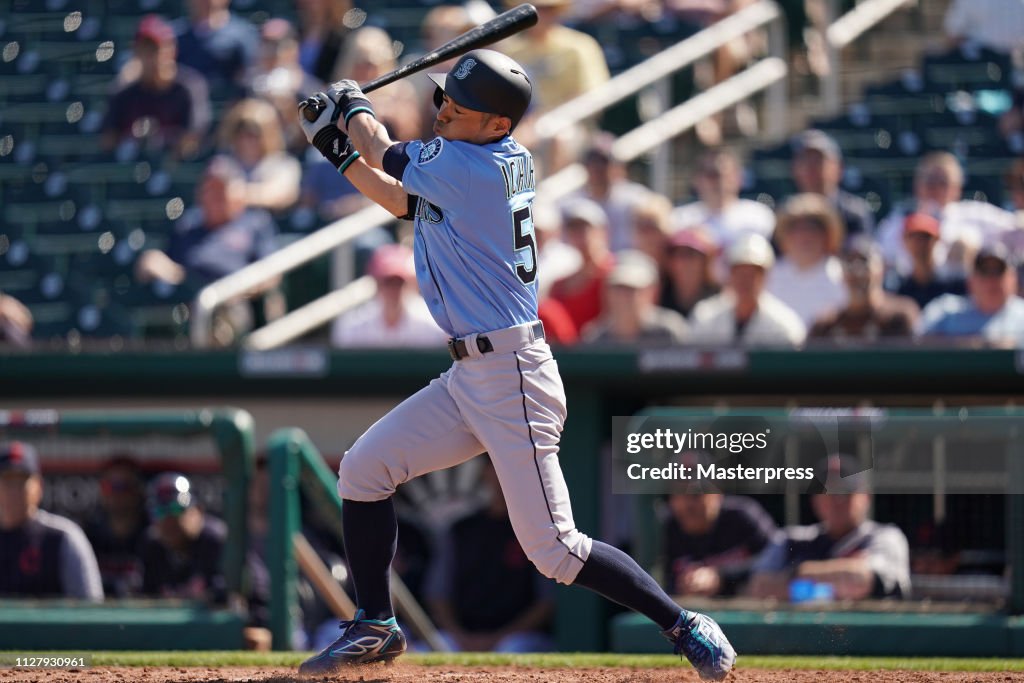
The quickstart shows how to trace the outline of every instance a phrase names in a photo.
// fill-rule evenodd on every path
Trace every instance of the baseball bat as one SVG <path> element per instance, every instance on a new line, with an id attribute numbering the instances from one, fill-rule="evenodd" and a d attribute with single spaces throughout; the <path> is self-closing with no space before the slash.
<path id="1" fill-rule="evenodd" d="M 368 93 L 407 76 L 427 69 L 437 64 L 475 49 L 490 45 L 535 25 L 537 21 L 537 10 L 532 4 L 524 3 L 468 31 L 421 57 L 395 70 L 381 76 L 361 86 L 363 92 Z M 307 120 L 312 121 L 318 117 L 322 106 L 304 108 L 303 113 Z"/>

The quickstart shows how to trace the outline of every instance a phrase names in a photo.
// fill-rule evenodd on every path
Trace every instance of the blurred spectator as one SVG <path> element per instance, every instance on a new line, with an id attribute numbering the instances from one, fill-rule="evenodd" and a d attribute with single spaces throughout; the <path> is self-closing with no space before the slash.
<path id="1" fill-rule="evenodd" d="M 0 292 L 0 345 L 7 344 L 19 347 L 28 347 L 31 343 L 30 334 L 34 324 L 33 316 L 27 307 L 14 297 Z"/>
<path id="2" fill-rule="evenodd" d="M 332 79 L 339 56 L 343 49 L 351 28 L 358 25 L 365 17 L 365 13 L 357 16 L 360 11 L 353 8 L 351 0 L 297 0 L 296 5 L 299 21 L 301 38 L 300 47 L 300 62 L 304 70 L 322 82 L 328 82 Z"/>
<path id="3" fill-rule="evenodd" d="M 215 157 L 208 165 L 197 187 L 198 210 L 188 212 L 175 224 L 166 253 L 155 250 L 143 251 L 136 264 L 136 276 L 142 283 L 156 279 L 175 284 L 183 282 L 188 275 L 206 285 L 270 254 L 275 248 L 276 227 L 266 211 L 247 208 L 247 187 L 244 172 L 234 161 L 225 157 Z"/>
<path id="4" fill-rule="evenodd" d="M 157 15 L 147 15 L 140 22 L 136 31 L 134 46 L 134 60 L 124 74 L 130 79 L 111 96 L 102 126 L 102 144 L 107 149 L 113 148 L 122 140 L 128 138 L 143 142 L 146 146 L 170 150 L 179 157 L 191 157 L 197 152 L 211 121 L 209 95 L 206 81 L 198 72 L 177 63 L 178 44 L 172 27 Z"/>
<path id="5" fill-rule="evenodd" d="M 94 601 L 103 601 L 104 594 L 98 566 L 92 547 L 80 527 L 70 520 L 38 509 L 44 491 L 37 452 L 31 445 L 15 441 L 0 445 L 0 597 L 64 597 Z"/>
<path id="6" fill-rule="evenodd" d="M 324 83 L 306 73 L 299 64 L 299 44 L 295 28 L 286 19 L 274 18 L 264 23 L 260 30 L 261 41 L 259 59 L 249 79 L 249 90 L 252 96 L 264 99 L 273 105 L 278 115 L 278 124 L 282 126 L 286 150 L 297 155 L 306 154 L 308 144 L 296 114 L 296 107 L 299 101 L 312 94 L 325 89 Z"/>
<path id="7" fill-rule="evenodd" d="M 215 93 L 222 97 L 233 98 L 241 95 L 245 89 L 245 79 L 248 69 L 255 63 L 259 47 L 259 38 L 256 30 L 251 23 L 232 14 L 229 9 L 230 0 L 188 0 L 188 17 L 186 26 L 178 35 L 178 61 L 204 75 Z"/>
<path id="8" fill-rule="evenodd" d="M 720 493 L 672 493 L 667 501 L 671 516 L 666 519 L 662 531 L 666 588 L 672 595 L 733 596 L 748 577 L 752 562 L 772 539 L 777 530 L 775 523 L 763 508 L 753 499 L 741 496 L 725 496 Z"/>
<path id="9" fill-rule="evenodd" d="M 190 481 L 183 474 L 170 472 L 158 475 L 149 485 L 147 493 L 147 506 L 152 522 L 143 540 L 141 551 L 143 570 L 142 592 L 146 595 L 221 603 L 226 599 L 226 585 L 222 570 L 222 557 L 227 535 L 227 528 L 223 521 L 205 513 L 199 507 Z"/>
<path id="10" fill-rule="evenodd" d="M 684 318 L 675 311 L 657 306 L 658 269 L 654 261 L 642 252 L 634 250 L 624 250 L 617 255 L 615 264 L 605 280 L 604 302 L 602 314 L 582 330 L 581 341 L 598 344 L 641 345 L 671 345 L 685 342 L 689 333 L 689 327 Z"/>
<path id="11" fill-rule="evenodd" d="M 774 266 L 774 253 L 766 238 L 756 234 L 739 236 L 728 249 L 729 279 L 725 291 L 697 304 L 692 313 L 692 340 L 694 344 L 713 345 L 734 344 L 772 346 L 796 346 L 803 343 L 806 333 L 805 326 L 794 311 L 765 290 L 766 275 Z"/>
<path id="12" fill-rule="evenodd" d="M 421 23 L 421 53 L 406 53 L 402 60 L 407 63 L 434 50 L 477 25 L 464 5 L 439 5 L 426 13 Z M 434 137 L 432 128 L 437 111 L 432 99 L 436 86 L 429 78 L 415 77 L 408 80 L 416 91 L 421 129 L 416 138 L 427 139 Z M 452 58 L 431 67 L 431 72 L 448 72 L 458 59 Z"/>
<path id="13" fill-rule="evenodd" d="M 897 294 L 912 298 L 922 309 L 935 298 L 944 294 L 962 295 L 966 293 L 966 284 L 963 278 L 944 275 L 938 272 L 934 253 L 940 237 L 940 225 L 937 219 L 925 213 L 912 213 L 907 216 L 904 222 L 903 240 L 905 249 L 913 265 L 909 273 L 898 278 L 895 290 Z"/>
<path id="14" fill-rule="evenodd" d="M 836 256 L 844 239 L 842 221 L 826 198 L 820 195 L 806 193 L 793 196 L 787 200 L 779 212 L 776 240 L 783 256 L 768 275 L 767 290 L 796 312 L 807 327 L 816 320 L 846 303 L 846 293 L 842 278 L 842 268 Z"/>
<path id="15" fill-rule="evenodd" d="M 660 272 L 664 272 L 667 265 L 669 239 L 671 235 L 670 216 L 672 209 L 671 201 L 667 197 L 650 191 L 642 202 L 635 206 L 631 214 L 632 224 L 633 247 L 649 256 L 657 265 Z"/>
<path id="16" fill-rule="evenodd" d="M 665 279 L 662 284 L 660 305 L 689 317 L 696 305 L 702 301 L 718 294 L 721 289 L 715 276 L 715 262 L 718 252 L 717 246 L 704 228 L 697 227 L 677 231 L 670 238 L 666 256 Z"/>
<path id="17" fill-rule="evenodd" d="M 1020 51 L 1024 46 L 1024 4 L 1019 0 L 953 0 L 944 18 L 944 28 L 950 43 L 959 44 L 965 41 L 973 41 L 991 49 L 1008 54 Z"/>
<path id="18" fill-rule="evenodd" d="M 847 301 L 846 306 L 819 319 L 809 331 L 809 337 L 874 341 L 880 338 L 911 337 L 915 330 L 920 311 L 916 303 L 907 297 L 887 293 L 883 288 L 884 266 L 880 251 L 868 235 L 859 235 L 848 241 L 841 255 L 842 268 L 847 291 Z"/>
<path id="19" fill-rule="evenodd" d="M 874 235 L 875 223 L 873 214 L 867 201 L 840 188 L 843 172 L 842 152 L 834 139 L 822 131 L 813 129 L 804 132 L 795 139 L 792 166 L 793 178 L 799 192 L 824 195 L 840 215 L 844 223 L 847 235 Z"/>
<path id="20" fill-rule="evenodd" d="M 578 341 L 579 331 L 569 312 L 562 303 L 551 298 L 549 294 L 553 284 L 557 281 L 574 273 L 579 269 L 582 260 L 578 250 L 561 240 L 562 220 L 560 212 L 551 204 L 536 201 L 532 206 L 532 214 L 538 257 L 538 318 L 544 323 L 545 337 L 551 344 L 570 345 Z"/>
<path id="21" fill-rule="evenodd" d="M 698 161 L 693 184 L 699 199 L 695 202 L 678 207 L 672 213 L 672 225 L 678 229 L 704 225 L 709 230 L 714 241 L 725 250 L 740 234 L 755 233 L 770 239 L 777 220 L 772 210 L 759 202 L 740 198 L 739 194 L 742 184 L 742 168 L 739 160 L 733 153 L 723 149 L 707 151 Z"/>
<path id="22" fill-rule="evenodd" d="M 350 34 L 333 72 L 333 80 L 351 79 L 359 83 L 366 83 L 397 68 L 396 46 L 391 37 L 381 27 L 365 26 Z M 421 107 L 416 91 L 409 79 L 400 79 L 373 92 L 371 96 L 376 117 L 384 124 L 393 139 L 408 140 L 416 139 L 420 136 L 423 126 L 419 118 Z"/>
<path id="23" fill-rule="evenodd" d="M 238 162 L 245 176 L 246 186 L 246 205 L 251 208 L 263 208 L 273 211 L 282 211 L 293 205 L 299 197 L 301 170 L 299 162 L 285 151 L 280 120 L 274 108 L 266 101 L 255 99 L 244 99 L 236 104 L 226 113 L 218 131 L 219 146 L 223 152 Z M 295 117 L 294 110 L 290 117 Z"/>
<path id="24" fill-rule="evenodd" d="M 564 305 L 578 331 L 601 313 L 604 282 L 614 263 L 614 257 L 608 248 L 607 217 L 603 209 L 593 201 L 578 198 L 563 208 L 563 236 L 566 243 L 577 250 L 581 258 L 581 264 L 573 274 L 556 281 L 551 288 L 550 297 Z"/>
<path id="25" fill-rule="evenodd" d="M 533 86 L 532 110 L 536 113 L 542 113 L 583 94 L 602 84 L 610 78 L 602 47 L 590 36 L 564 26 L 561 21 L 572 3 L 568 0 L 540 0 L 534 3 L 538 11 L 538 20 L 535 26 L 501 46 L 503 51 L 523 66 L 530 75 Z M 507 5 L 512 8 L 517 3 L 509 1 Z"/>
<path id="26" fill-rule="evenodd" d="M 974 261 L 974 266 L 967 283 L 968 296 L 942 295 L 926 306 L 922 314 L 923 335 L 937 337 L 973 337 L 997 344 L 1010 343 L 1017 347 L 1024 345 L 1024 300 L 1017 295 L 1017 262 L 1002 244 L 994 243 L 979 250 Z"/>
<path id="27" fill-rule="evenodd" d="M 105 594 L 109 597 L 123 598 L 137 594 L 141 588 L 141 565 L 139 557 L 140 545 L 149 523 L 144 504 L 144 488 L 139 465 L 132 457 L 123 455 L 113 458 L 105 464 L 100 475 L 99 488 L 100 492 L 99 511 L 84 525 L 84 530 L 93 547 L 98 561 Z"/>
<path id="28" fill-rule="evenodd" d="M 588 175 L 583 188 L 567 197 L 566 203 L 582 198 L 596 202 L 604 211 L 607 217 L 609 243 L 613 252 L 637 246 L 634 231 L 634 211 L 648 200 L 652 192 L 644 186 L 628 180 L 625 165 L 614 157 L 612 150 L 615 138 L 611 134 L 602 132 L 595 135 L 581 159 Z"/>
<path id="29" fill-rule="evenodd" d="M 368 266 L 368 272 L 376 282 L 376 292 L 373 299 L 339 316 L 332 324 L 331 343 L 336 347 L 441 347 L 448 337 L 436 324 L 422 298 L 416 290 L 413 251 L 404 245 L 388 244 L 377 247 Z"/>
<path id="30" fill-rule="evenodd" d="M 439 552 L 428 574 L 426 594 L 435 619 L 445 638 L 456 651 L 538 652 L 553 650 L 554 644 L 546 632 L 554 610 L 553 584 L 537 572 L 524 553 L 514 533 L 496 472 L 486 457 L 481 483 L 488 501 L 486 507 L 455 522 L 441 538 Z"/>
<path id="31" fill-rule="evenodd" d="M 786 599 L 790 597 L 790 580 L 799 579 L 831 586 L 831 593 L 835 600 L 856 600 L 870 598 L 901 598 L 909 596 L 910 580 L 908 542 L 902 531 L 894 525 L 880 524 L 868 518 L 871 502 L 869 475 L 854 457 L 832 455 L 818 469 L 818 482 L 824 482 L 825 492 L 814 494 L 811 501 L 818 525 L 788 527 L 761 555 L 754 564 L 752 577 L 748 590 L 753 597 Z"/>
<path id="32" fill-rule="evenodd" d="M 1013 214 L 990 204 L 971 200 L 961 200 L 964 179 L 963 171 L 957 158 L 948 152 L 933 152 L 924 156 L 919 162 L 915 171 L 913 191 L 914 195 L 908 206 L 896 209 L 879 224 L 878 237 L 886 262 L 902 274 L 910 272 L 912 263 L 903 245 L 904 220 L 907 214 L 917 212 L 929 214 L 940 222 L 940 241 L 934 254 L 940 271 L 946 277 L 963 277 L 969 265 L 971 253 L 980 245 L 1000 238 L 1002 233 L 1013 228 Z"/>

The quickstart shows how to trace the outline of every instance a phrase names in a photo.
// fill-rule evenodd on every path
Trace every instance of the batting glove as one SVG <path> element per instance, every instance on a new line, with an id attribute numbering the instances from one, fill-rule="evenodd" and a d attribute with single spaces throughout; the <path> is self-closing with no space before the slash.
<path id="1" fill-rule="evenodd" d="M 371 103 L 359 86 L 354 80 L 342 80 L 332 84 L 327 91 L 327 96 L 336 104 L 346 127 L 351 117 L 358 113 L 364 112 L 376 118 Z"/>
<path id="2" fill-rule="evenodd" d="M 340 112 L 322 92 L 299 103 L 299 114 L 300 124 L 308 140 L 341 174 L 361 155 L 354 148 L 350 139 L 338 129 L 336 123 Z M 308 121 L 305 116 L 305 110 L 312 107 L 320 107 L 320 113 L 314 121 Z"/>

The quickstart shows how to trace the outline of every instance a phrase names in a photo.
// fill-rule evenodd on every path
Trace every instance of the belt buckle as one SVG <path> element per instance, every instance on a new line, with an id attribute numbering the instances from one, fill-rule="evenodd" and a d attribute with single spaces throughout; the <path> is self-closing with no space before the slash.
<path id="1" fill-rule="evenodd" d="M 449 354 L 453 361 L 458 361 L 461 359 L 459 355 L 455 345 L 457 340 L 454 338 L 449 338 L 447 344 Z"/>

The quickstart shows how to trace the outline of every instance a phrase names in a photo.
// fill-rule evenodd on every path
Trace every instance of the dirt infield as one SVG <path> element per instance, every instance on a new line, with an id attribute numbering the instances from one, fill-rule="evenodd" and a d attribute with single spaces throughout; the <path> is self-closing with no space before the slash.
<path id="1" fill-rule="evenodd" d="M 294 669 L 249 667 L 96 667 L 78 670 L 0 670 L 0 683 L 196 683 L 301 683 L 543 683 L 699 683 L 699 677 L 685 664 L 677 668 L 598 668 L 564 669 L 517 667 L 495 667 L 423 666 L 402 664 L 393 666 L 369 666 L 335 677 L 298 677 Z M 904 671 L 824 671 L 781 669 L 744 669 L 740 668 L 728 680 L 737 683 L 998 683 L 1024 680 L 1024 674 L 1017 672 L 992 673 Z"/>

